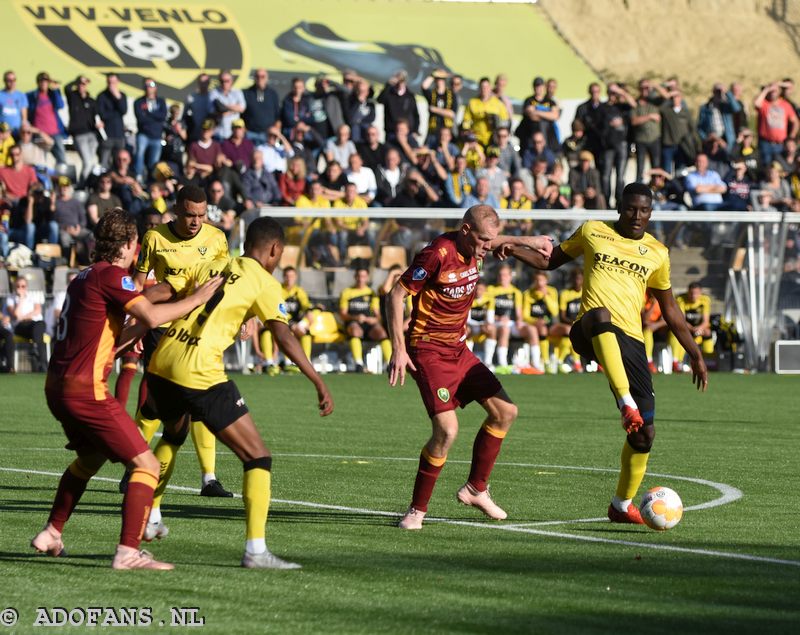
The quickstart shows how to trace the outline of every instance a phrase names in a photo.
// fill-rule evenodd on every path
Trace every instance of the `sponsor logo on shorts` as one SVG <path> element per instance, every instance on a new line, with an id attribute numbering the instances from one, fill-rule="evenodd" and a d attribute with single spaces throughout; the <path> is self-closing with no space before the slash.
<path id="1" fill-rule="evenodd" d="M 423 268 L 419 267 L 413 271 L 412 276 L 412 280 L 419 281 L 425 279 L 429 273 Z"/>
<path id="2" fill-rule="evenodd" d="M 123 290 L 134 292 L 132 291 L 136 291 L 136 287 L 131 277 L 129 276 L 124 276 L 121 280 L 121 285 Z"/>
<path id="3" fill-rule="evenodd" d="M 442 402 L 447 403 L 450 399 L 450 394 L 447 388 L 442 387 L 437 390 L 437 396 Z"/>
<path id="4" fill-rule="evenodd" d="M 284 316 L 288 316 L 288 312 L 287 307 L 285 303 L 281 302 L 278 306 L 279 313 Z"/>
<path id="5" fill-rule="evenodd" d="M 236 401 L 235 405 L 238 407 L 241 407 L 245 406 L 245 399 L 242 397 L 241 397 Z"/>

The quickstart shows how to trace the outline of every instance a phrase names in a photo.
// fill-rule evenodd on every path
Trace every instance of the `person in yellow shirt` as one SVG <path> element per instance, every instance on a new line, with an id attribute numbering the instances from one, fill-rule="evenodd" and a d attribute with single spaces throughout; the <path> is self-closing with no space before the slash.
<path id="1" fill-rule="evenodd" d="M 556 349 L 556 357 L 557 367 L 560 372 L 567 373 L 574 371 L 582 372 L 583 368 L 579 356 L 575 354 L 569 337 L 572 326 L 580 312 L 584 276 L 582 271 L 577 268 L 570 271 L 570 287 L 561 291 L 559 295 L 559 322 L 551 328 L 550 337 Z M 566 362 L 568 357 L 572 357 L 572 366 Z"/>
<path id="2" fill-rule="evenodd" d="M 474 299 L 467 322 L 467 327 L 469 331 L 468 347 L 473 350 L 475 344 L 483 344 L 483 363 L 493 370 L 493 359 L 497 344 L 495 321 L 495 308 L 494 299 L 488 292 L 488 287 L 484 280 L 479 280 L 476 286 Z"/>
<path id="3" fill-rule="evenodd" d="M 545 271 L 536 271 L 532 284 L 523 296 L 523 317 L 524 323 L 521 330 L 521 334 L 526 343 L 530 368 L 529 374 L 542 374 L 544 370 L 544 364 L 549 358 L 549 338 L 550 330 L 558 313 L 558 293 L 556 289 L 548 284 L 549 280 L 548 275 Z"/>
<path id="4" fill-rule="evenodd" d="M 348 338 L 356 372 L 363 373 L 364 369 L 363 347 L 362 340 L 366 338 L 380 343 L 383 356 L 384 364 L 388 364 L 391 354 L 391 345 L 385 327 L 381 324 L 380 309 L 380 303 L 378 295 L 369 285 L 369 271 L 364 268 L 358 268 L 355 272 L 354 278 L 355 286 L 344 289 L 339 300 L 339 313 L 345 327 L 345 331 Z"/>
<path id="5" fill-rule="evenodd" d="M 151 271 L 157 282 L 169 282 L 174 278 L 183 274 L 187 268 L 199 262 L 207 262 L 228 257 L 228 246 L 224 233 L 206 222 L 207 214 L 207 200 L 205 192 L 201 187 L 187 185 L 179 191 L 174 209 L 175 220 L 158 226 L 148 231 L 143 238 L 134 278 L 134 282 L 138 289 L 144 288 Z M 232 497 L 215 475 L 216 451 L 216 439 L 201 420 L 192 420 L 190 424 L 191 433 L 202 474 L 201 496 Z M 136 419 L 141 432 L 149 443 L 161 423 L 143 401 L 145 388 L 140 387 L 140 407 Z M 143 361 L 146 369 L 160 339 L 170 326 L 166 325 L 160 328 L 149 331 L 143 340 Z M 141 382 L 146 386 L 146 378 Z"/>
<path id="6" fill-rule="evenodd" d="M 497 285 L 490 286 L 488 292 L 492 298 L 495 306 L 495 323 L 497 335 L 497 358 L 498 362 L 496 372 L 507 374 L 511 372 L 508 362 L 508 349 L 511 337 L 521 337 L 522 319 L 522 292 L 512 284 L 512 274 L 511 267 L 505 264 L 498 269 L 497 280 Z"/>
<path id="7" fill-rule="evenodd" d="M 282 288 L 284 305 L 288 316 L 289 328 L 299 341 L 306 357 L 310 359 L 312 347 L 312 338 L 309 332 L 309 324 L 305 317 L 307 312 L 312 308 L 307 292 L 298 283 L 298 274 L 294 267 L 288 266 L 283 271 L 283 279 Z M 256 354 L 264 360 L 267 374 L 274 377 L 280 373 L 280 367 L 275 361 L 275 348 L 271 330 L 266 325 L 260 329 L 259 337 L 254 338 L 254 347 Z M 293 373 L 300 372 L 297 366 L 287 359 L 284 367 L 286 372 Z"/>
<path id="8" fill-rule="evenodd" d="M 617 206 L 619 217 L 616 222 L 589 221 L 584 223 L 547 258 L 527 248 L 507 244 L 500 247 L 499 256 L 512 256 L 536 268 L 552 270 L 583 255 L 584 285 L 580 310 L 569 334 L 574 348 L 580 355 L 602 365 L 621 413 L 622 424 L 627 436 L 621 453 L 618 483 L 607 512 L 610 521 L 620 523 L 643 524 L 640 512 L 632 501 L 643 480 L 655 434 L 655 397 L 643 342 L 641 312 L 646 290 L 650 290 L 660 305 L 667 324 L 691 358 L 692 380 L 699 390 L 707 389 L 708 377 L 705 362 L 671 290 L 669 253 L 667 248 L 646 231 L 652 212 L 653 193 L 644 183 L 630 183 L 624 189 Z"/>
<path id="9" fill-rule="evenodd" d="M 332 219 L 336 230 L 336 243 L 339 249 L 340 259 L 344 259 L 349 245 L 373 245 L 369 230 L 369 218 L 365 216 L 353 216 Z M 368 209 L 368 203 L 358 194 L 357 185 L 352 182 L 348 182 L 345 187 L 345 194 L 343 198 L 335 201 L 333 205 L 333 209 L 343 209 L 364 210 Z"/>
<path id="10" fill-rule="evenodd" d="M 501 209 L 526 211 L 533 209 L 533 201 L 525 195 L 525 186 L 523 181 L 519 177 L 515 177 L 509 180 L 510 193 L 508 197 L 501 198 Z M 530 220 L 515 220 L 511 214 L 508 217 L 504 218 L 501 230 L 505 234 L 520 235 L 529 235 L 533 228 L 533 222 Z"/>
<path id="11" fill-rule="evenodd" d="M 295 223 L 300 226 L 300 232 L 302 236 L 302 244 L 305 248 L 306 260 L 310 267 L 315 264 L 326 266 L 338 265 L 338 260 L 333 257 L 330 247 L 333 243 L 333 238 L 335 234 L 335 226 L 331 217 L 295 217 Z M 309 183 L 307 194 L 299 196 L 295 204 L 295 208 L 316 209 L 327 209 L 331 208 L 331 202 L 324 196 L 322 184 L 316 180 Z"/>
<path id="12" fill-rule="evenodd" d="M 471 98 L 466 107 L 462 124 L 463 128 L 471 130 L 475 135 L 477 140 L 484 148 L 488 146 L 496 129 L 503 126 L 507 127 L 510 121 L 510 114 L 501 100 L 493 94 L 491 82 L 487 77 L 482 77 L 479 83 L 478 96 Z"/>
<path id="13" fill-rule="evenodd" d="M 5 122 L 0 122 L 0 166 L 10 166 L 11 162 L 9 152 L 10 148 L 17 144 L 16 143 L 9 124 Z"/>
<path id="14" fill-rule="evenodd" d="M 702 293 L 702 288 L 699 282 L 694 282 L 689 285 L 686 293 L 679 295 L 676 299 L 678 305 L 684 315 L 696 343 L 701 346 L 703 356 L 711 356 L 714 352 L 714 342 L 710 324 L 710 318 L 711 302 L 710 297 Z M 684 363 L 685 350 L 672 332 L 668 338 L 673 357 L 673 372 L 685 372 L 689 370 Z"/>
<path id="15" fill-rule="evenodd" d="M 165 431 L 154 452 L 161 465 L 161 472 L 149 520 L 145 528 L 145 540 L 155 538 L 158 527 L 162 527 L 160 504 L 173 470 L 178 451 L 187 433 L 180 424 L 186 411 L 207 423 L 217 437 L 237 455 L 243 466 L 243 496 L 246 524 L 246 540 L 241 565 L 246 568 L 299 569 L 300 565 L 286 561 L 272 554 L 266 546 L 265 535 L 271 488 L 271 456 L 236 385 L 227 377 L 222 359 L 224 350 L 234 342 L 243 323 L 254 317 L 269 326 L 281 350 L 298 365 L 315 387 L 321 417 L 329 415 L 334 406 L 329 390 L 306 357 L 288 325 L 281 287 L 271 275 L 281 258 L 284 242 L 283 229 L 273 218 L 263 217 L 253 221 L 247 229 L 244 246 L 244 256 L 199 264 L 168 280 L 170 285 L 178 295 L 190 292 L 196 284 L 218 275 L 226 280 L 209 301 L 174 322 L 161 339 L 148 370 L 148 403 L 165 422 Z"/>

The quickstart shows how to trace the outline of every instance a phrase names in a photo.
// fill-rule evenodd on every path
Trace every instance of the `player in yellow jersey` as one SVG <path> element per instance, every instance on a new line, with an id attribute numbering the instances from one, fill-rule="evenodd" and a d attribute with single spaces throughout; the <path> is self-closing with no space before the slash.
<path id="1" fill-rule="evenodd" d="M 384 364 L 388 364 L 391 354 L 391 347 L 386 330 L 381 321 L 380 312 L 380 302 L 377 293 L 369 287 L 369 270 L 359 267 L 354 274 L 355 285 L 342 291 L 339 301 L 339 311 L 349 342 L 356 372 L 364 372 L 364 365 L 362 340 L 366 338 L 380 343 Z"/>
<path id="2" fill-rule="evenodd" d="M 484 281 L 478 281 L 475 290 L 475 295 L 467 321 L 467 326 L 469 330 L 468 349 L 473 350 L 475 344 L 483 344 L 483 363 L 490 369 L 494 368 L 492 363 L 497 343 L 494 311 L 495 312 L 494 298 L 488 292 L 488 287 Z"/>
<path id="3" fill-rule="evenodd" d="M 524 247 L 505 245 L 500 249 L 500 256 L 511 255 L 537 268 L 554 269 L 580 256 L 584 258 L 584 286 L 580 312 L 569 336 L 578 354 L 602 364 L 622 415 L 622 422 L 627 435 L 621 456 L 621 468 L 616 491 L 608 510 L 608 517 L 614 522 L 642 524 L 641 514 L 632 501 L 643 479 L 654 438 L 655 399 L 642 336 L 641 312 L 646 290 L 650 291 L 660 304 L 666 323 L 690 355 L 693 380 L 699 390 L 706 390 L 708 381 L 706 364 L 671 290 L 669 256 L 667 248 L 646 232 L 652 210 L 652 191 L 643 183 L 631 183 L 626 186 L 618 204 L 619 219 L 615 222 L 587 221 L 566 241 L 554 249 L 549 260 Z"/>
<path id="4" fill-rule="evenodd" d="M 223 275 L 225 283 L 210 300 L 182 318 L 174 321 L 159 343 L 148 370 L 149 393 L 148 402 L 165 423 L 165 432 L 154 451 L 161 465 L 161 474 L 152 508 L 160 515 L 160 501 L 173 469 L 178 450 L 186 435 L 185 427 L 181 423 L 185 412 L 206 422 L 215 435 L 239 457 L 244 468 L 243 491 L 246 521 L 246 542 L 242 567 L 292 569 L 301 567 L 270 554 L 265 542 L 265 529 L 270 499 L 271 457 L 235 384 L 227 378 L 222 360 L 223 351 L 234 342 L 242 323 L 254 317 L 269 326 L 281 350 L 294 361 L 315 386 L 321 415 L 325 416 L 333 412 L 333 400 L 324 382 L 315 371 L 289 328 L 280 285 L 271 275 L 280 260 L 284 244 L 283 229 L 274 219 L 263 217 L 253 221 L 247 229 L 243 257 L 199 264 L 169 281 L 176 293 L 181 294 L 214 275 Z M 163 523 L 151 514 L 149 527 Z"/>
<path id="5" fill-rule="evenodd" d="M 524 323 L 521 334 L 526 343 L 530 368 L 526 374 L 543 374 L 545 364 L 549 358 L 549 339 L 550 330 L 558 313 L 558 294 L 556 289 L 548 284 L 548 274 L 543 271 L 536 271 L 531 287 L 523 295 L 523 317 Z"/>
<path id="6" fill-rule="evenodd" d="M 204 189 L 194 186 L 185 186 L 178 193 L 174 210 L 176 219 L 148 231 L 143 238 L 135 275 L 134 282 L 139 289 L 143 288 L 151 270 L 158 282 L 169 282 L 182 274 L 188 268 L 200 262 L 207 262 L 228 257 L 228 246 L 224 233 L 206 222 L 207 201 Z M 202 421 L 193 421 L 189 424 L 202 475 L 201 496 L 232 497 L 215 476 L 216 447 L 215 438 Z M 137 414 L 136 421 L 146 440 L 150 441 L 161 423 L 144 404 Z M 159 340 L 169 325 L 151 331 L 143 338 L 145 369 Z"/>
<path id="7" fill-rule="evenodd" d="M 300 343 L 306 357 L 310 359 L 312 347 L 312 338 L 309 332 L 309 324 L 305 317 L 311 306 L 307 292 L 298 284 L 298 274 L 294 267 L 288 266 L 283 271 L 282 291 L 290 329 Z M 265 360 L 268 374 L 273 375 L 279 374 L 281 368 L 275 363 L 273 337 L 270 329 L 266 326 L 261 329 L 260 338 L 260 349 Z M 287 360 L 285 368 L 288 372 L 299 372 L 298 367 Z"/>
<path id="8" fill-rule="evenodd" d="M 713 355 L 714 347 L 710 322 L 711 301 L 708 295 L 702 294 L 701 284 L 694 282 L 689 285 L 686 293 L 679 295 L 676 299 L 677 303 L 684 315 L 696 343 L 700 346 L 704 356 Z M 668 337 L 673 356 L 673 372 L 685 372 L 684 360 L 685 351 L 673 333 Z"/>
<path id="9" fill-rule="evenodd" d="M 561 291 L 559 295 L 559 321 L 551 330 L 550 337 L 555 347 L 558 367 L 561 372 L 567 373 L 574 371 L 582 372 L 582 367 L 579 356 L 576 356 L 569 337 L 572 326 L 580 312 L 584 274 L 580 269 L 573 269 L 570 273 L 570 287 Z M 568 356 L 573 357 L 571 365 L 566 362 Z"/>
<path id="10" fill-rule="evenodd" d="M 499 267 L 497 275 L 497 284 L 489 287 L 488 292 L 494 301 L 495 309 L 495 323 L 497 335 L 497 356 L 498 362 L 496 372 L 508 374 L 512 371 L 508 364 L 508 350 L 511 337 L 521 337 L 520 330 L 522 326 L 522 292 L 512 284 L 512 272 L 510 266 L 504 264 Z"/>

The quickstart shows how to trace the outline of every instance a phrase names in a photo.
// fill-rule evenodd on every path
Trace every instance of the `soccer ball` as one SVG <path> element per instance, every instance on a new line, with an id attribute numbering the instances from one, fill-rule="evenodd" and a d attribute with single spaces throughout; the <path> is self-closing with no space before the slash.
<path id="1" fill-rule="evenodd" d="M 643 495 L 640 506 L 641 516 L 646 525 L 655 530 L 665 530 L 670 529 L 677 525 L 683 516 L 683 504 L 678 494 L 672 489 L 660 486 L 651 489 Z"/>
<path id="2" fill-rule="evenodd" d="M 180 46 L 171 38 L 161 33 L 149 30 L 134 31 L 126 30 L 117 34 L 114 39 L 114 43 L 117 48 L 128 55 L 141 60 L 151 61 L 158 59 L 170 61 L 178 57 L 181 51 Z"/>

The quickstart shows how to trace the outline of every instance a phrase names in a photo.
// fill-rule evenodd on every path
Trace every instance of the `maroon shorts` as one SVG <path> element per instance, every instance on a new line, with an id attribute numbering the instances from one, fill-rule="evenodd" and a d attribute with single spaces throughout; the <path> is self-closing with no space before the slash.
<path id="1" fill-rule="evenodd" d="M 420 342 L 417 346 L 409 349 L 409 355 L 417 371 L 411 371 L 411 375 L 416 381 L 429 416 L 452 410 L 459 406 L 463 407 L 473 401 L 481 402 L 496 395 L 502 390 L 502 386 L 493 373 L 463 344 L 453 349 Z"/>
<path id="2" fill-rule="evenodd" d="M 112 462 L 128 463 L 135 457 L 150 449 L 133 420 L 122 406 L 112 396 L 100 401 L 89 398 L 64 397 L 58 393 L 46 391 L 47 403 L 51 412 L 60 422 L 69 441 L 65 448 L 81 453 L 94 451 L 103 455 Z"/>

